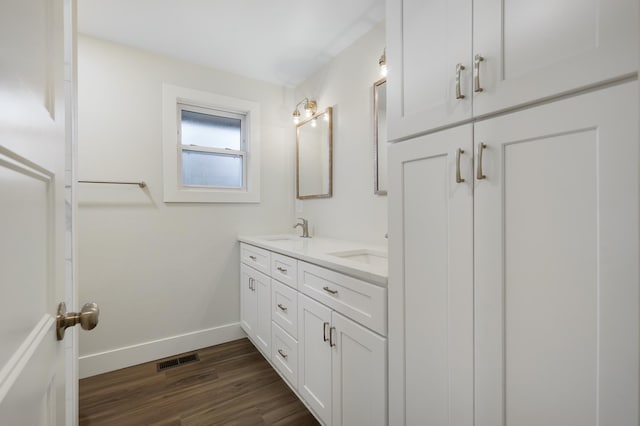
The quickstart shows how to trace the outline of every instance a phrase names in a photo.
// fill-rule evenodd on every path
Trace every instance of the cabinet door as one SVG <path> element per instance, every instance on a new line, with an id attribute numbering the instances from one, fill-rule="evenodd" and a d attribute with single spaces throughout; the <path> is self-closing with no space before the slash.
<path id="1" fill-rule="evenodd" d="M 638 0 L 474 0 L 473 12 L 474 54 L 481 54 L 485 59 L 480 64 L 480 82 L 483 92 L 475 93 L 473 109 L 476 116 L 526 103 L 636 72 L 638 68 Z"/>
<path id="2" fill-rule="evenodd" d="M 254 340 L 257 326 L 257 295 L 253 289 L 253 280 L 256 273 L 253 269 L 241 263 L 241 326 L 246 333 Z"/>
<path id="3" fill-rule="evenodd" d="M 271 278 L 263 274 L 257 272 L 254 276 L 255 281 L 254 284 L 256 299 L 256 323 L 254 339 L 259 348 L 267 358 L 271 359 L 271 336 L 272 332 L 271 319 Z"/>
<path id="4" fill-rule="evenodd" d="M 333 426 L 354 425 L 383 426 L 387 424 L 386 396 L 387 392 L 386 369 L 386 339 L 359 325 L 334 311 L 332 315 L 332 327 L 331 340 L 333 352 L 332 363 L 333 385 Z"/>
<path id="5" fill-rule="evenodd" d="M 462 126 L 392 145 L 389 150 L 390 171 L 389 214 L 389 395 L 390 425 L 473 425 L 473 229 L 472 124 Z M 460 178 L 464 182 L 457 182 L 457 149 L 465 151 L 460 156 Z"/>
<path id="6" fill-rule="evenodd" d="M 325 306 L 301 294 L 298 299 L 299 325 L 298 351 L 299 356 L 298 369 L 298 392 L 326 425 L 331 423 L 332 405 L 331 395 L 332 389 L 331 358 L 331 350 L 328 339 L 331 320 L 331 310 Z"/>
<path id="7" fill-rule="evenodd" d="M 389 140 L 394 140 L 471 118 L 471 39 L 471 0 L 387 0 L 387 57 L 389 73 L 387 80 L 388 92 L 388 128 Z M 466 67 L 460 74 L 462 99 L 456 99 L 456 64 Z"/>
<path id="8" fill-rule="evenodd" d="M 637 425 L 639 392 L 639 205 L 638 90 L 636 81 L 478 123 L 475 128 L 476 141 L 486 144 L 481 162 L 486 179 L 475 182 L 475 217 L 476 413 L 478 426 L 513 425 L 523 426 L 604 425 Z"/>

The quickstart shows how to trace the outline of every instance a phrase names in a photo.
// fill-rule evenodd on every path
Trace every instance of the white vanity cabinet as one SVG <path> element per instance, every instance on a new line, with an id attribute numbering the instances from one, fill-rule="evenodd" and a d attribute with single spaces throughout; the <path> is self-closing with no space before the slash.
<path id="1" fill-rule="evenodd" d="M 304 295 L 299 296 L 299 378 L 298 391 L 319 416 L 324 423 L 335 425 L 387 425 L 386 394 L 386 339 L 322 304 Z"/>
<path id="2" fill-rule="evenodd" d="M 387 329 L 386 288 L 290 256 L 241 243 L 242 262 L 265 263 L 259 259 L 269 259 L 271 278 L 242 264 L 242 300 L 252 301 L 253 291 L 247 290 L 249 277 L 258 276 L 260 280 L 270 279 L 270 308 L 268 317 L 255 314 L 256 310 L 243 303 L 241 324 L 255 345 L 265 347 L 262 341 L 255 338 L 255 329 L 267 330 L 264 324 L 269 324 L 271 352 L 267 357 L 275 368 L 324 425 L 387 425 L 387 352 L 386 333 Z M 249 254 L 257 259 L 248 258 Z"/>
<path id="3" fill-rule="evenodd" d="M 638 70 L 638 26 L 639 4 L 637 0 L 540 0 L 534 1 L 504 0 L 387 0 L 388 116 L 389 140 L 396 140 L 459 123 L 495 112 L 527 104 L 632 74 Z"/>
<path id="4" fill-rule="evenodd" d="M 490 426 L 578 425 L 595 424 L 637 425 L 640 420 L 639 408 L 640 322 L 639 221 L 640 193 L 638 107 L 638 83 L 634 81 L 394 144 L 389 148 L 390 170 L 389 396 L 391 425 L 440 424 Z"/>
<path id="5" fill-rule="evenodd" d="M 271 278 L 264 274 L 255 270 L 247 265 L 241 264 L 241 326 L 261 352 L 267 357 L 271 357 Z"/>

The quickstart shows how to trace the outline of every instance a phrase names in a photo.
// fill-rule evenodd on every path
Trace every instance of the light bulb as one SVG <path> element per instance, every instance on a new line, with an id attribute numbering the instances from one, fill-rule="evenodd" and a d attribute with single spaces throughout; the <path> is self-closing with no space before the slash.
<path id="1" fill-rule="evenodd" d="M 324 113 L 326 114 L 323 114 L 324 118 L 325 119 L 323 120 L 328 122 L 329 121 L 329 117 L 328 113 Z"/>
<path id="2" fill-rule="evenodd" d="M 380 65 L 380 74 L 382 77 L 386 77 L 388 71 L 386 63 L 384 63 Z"/>
<path id="3" fill-rule="evenodd" d="M 294 116 L 293 121 L 293 122 L 295 125 L 299 124 L 300 120 L 299 116 Z"/>
<path id="4" fill-rule="evenodd" d="M 312 127 L 316 127 L 317 125 L 317 119 L 315 118 L 311 120 L 311 125 Z"/>

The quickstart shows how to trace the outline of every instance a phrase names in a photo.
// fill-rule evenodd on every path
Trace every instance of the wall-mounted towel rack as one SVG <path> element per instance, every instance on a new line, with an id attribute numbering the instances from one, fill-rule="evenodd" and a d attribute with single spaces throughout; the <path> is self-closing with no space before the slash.
<path id="1" fill-rule="evenodd" d="M 141 188 L 144 188 L 148 185 L 143 181 L 136 182 L 114 181 L 99 181 L 83 180 L 79 180 L 78 183 L 83 183 L 102 184 L 106 184 L 127 185 L 137 185 Z"/>

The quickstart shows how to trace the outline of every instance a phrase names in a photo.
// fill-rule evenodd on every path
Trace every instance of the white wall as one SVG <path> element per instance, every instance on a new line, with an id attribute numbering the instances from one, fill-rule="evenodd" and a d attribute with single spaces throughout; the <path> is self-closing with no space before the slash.
<path id="1" fill-rule="evenodd" d="M 385 45 L 385 30 L 383 22 L 342 52 L 320 71 L 296 88 L 295 93 L 296 102 L 305 96 L 317 100 L 319 111 L 331 105 L 333 109 L 333 197 L 328 199 L 317 199 L 297 201 L 297 214 L 310 220 L 311 229 L 315 235 L 380 244 L 387 244 L 384 236 L 387 231 L 387 196 L 374 195 L 373 152 L 373 83 L 380 79 L 378 61 Z"/>
<path id="2" fill-rule="evenodd" d="M 82 377 L 234 339 L 242 335 L 239 326 L 239 261 L 237 234 L 260 234 L 291 231 L 294 209 L 295 132 L 289 119 L 294 100 L 289 89 L 190 64 L 80 35 L 78 42 L 78 179 L 83 180 L 145 180 L 149 187 L 78 184 L 78 284 L 80 301 L 97 301 L 101 308 L 100 324 L 94 331 L 80 333 L 80 373 Z M 262 201 L 258 204 L 167 204 L 162 202 L 162 82 L 259 102 L 261 106 L 262 171 L 261 175 Z"/>

